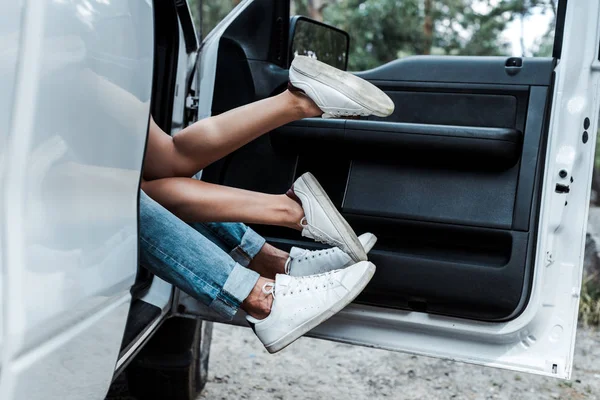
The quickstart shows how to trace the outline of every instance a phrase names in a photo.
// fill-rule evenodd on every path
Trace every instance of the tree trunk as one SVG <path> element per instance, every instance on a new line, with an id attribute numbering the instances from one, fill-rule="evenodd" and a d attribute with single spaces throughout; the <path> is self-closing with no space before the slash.
<path id="1" fill-rule="evenodd" d="M 319 21 L 323 22 L 323 9 L 325 8 L 327 0 L 308 0 L 308 13 L 310 18 Z"/>
<path id="2" fill-rule="evenodd" d="M 424 19 L 423 32 L 424 36 L 423 45 L 423 55 L 430 55 L 433 41 L 433 28 L 432 5 L 432 0 L 424 0 Z"/>
<path id="3" fill-rule="evenodd" d="M 296 6 L 296 2 L 297 1 L 293 0 L 290 3 L 290 16 L 294 16 L 297 15 Z"/>
<path id="4" fill-rule="evenodd" d="M 554 2 L 558 0 L 549 0 L 549 3 L 554 16 L 554 20 L 553 24 L 555 24 L 555 22 L 557 15 L 557 4 Z"/>

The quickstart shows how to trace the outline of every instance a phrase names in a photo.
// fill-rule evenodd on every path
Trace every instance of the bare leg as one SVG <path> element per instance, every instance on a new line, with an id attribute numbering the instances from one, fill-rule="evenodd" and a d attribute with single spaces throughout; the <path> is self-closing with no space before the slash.
<path id="1" fill-rule="evenodd" d="M 158 180 L 142 182 L 142 189 L 152 198 L 183 220 L 190 222 L 238 222 L 282 226 L 298 230 L 302 230 L 300 222 L 305 215 L 301 205 L 285 195 L 271 195 L 218 185 L 189 178 L 168 178 Z"/>
<path id="2" fill-rule="evenodd" d="M 269 131 L 293 121 L 304 118 L 319 115 L 323 112 L 306 96 L 286 90 L 284 93 L 240 107 L 219 115 L 201 120 L 183 130 L 172 137 L 164 132 L 151 120 L 148 145 L 145 157 L 144 179 L 149 180 L 171 177 L 191 177 L 200 170 Z"/>

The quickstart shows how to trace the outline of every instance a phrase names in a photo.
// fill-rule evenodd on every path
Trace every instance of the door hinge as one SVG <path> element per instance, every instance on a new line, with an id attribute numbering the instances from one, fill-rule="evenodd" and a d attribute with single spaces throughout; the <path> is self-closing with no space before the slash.
<path id="1" fill-rule="evenodd" d="M 198 96 L 194 96 L 190 94 L 190 95 L 187 96 L 186 101 L 186 107 L 188 110 L 192 110 L 194 111 L 198 110 L 199 99 Z"/>

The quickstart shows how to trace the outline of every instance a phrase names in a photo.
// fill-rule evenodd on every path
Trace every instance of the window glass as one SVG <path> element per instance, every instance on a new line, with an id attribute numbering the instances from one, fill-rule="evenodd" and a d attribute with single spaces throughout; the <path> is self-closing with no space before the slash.
<path id="1" fill-rule="evenodd" d="M 551 56 L 558 0 L 290 0 L 291 15 L 303 15 L 337 27 L 350 33 L 349 70 L 364 70 L 410 55 L 458 55 L 485 56 L 496 55 L 519 56 Z"/>
<path id="2" fill-rule="evenodd" d="M 291 46 L 291 50 L 294 56 L 299 55 L 303 55 L 316 58 L 323 62 L 342 70 L 346 69 L 348 37 L 344 32 L 319 23 L 302 18 L 295 22 L 294 37 Z"/>

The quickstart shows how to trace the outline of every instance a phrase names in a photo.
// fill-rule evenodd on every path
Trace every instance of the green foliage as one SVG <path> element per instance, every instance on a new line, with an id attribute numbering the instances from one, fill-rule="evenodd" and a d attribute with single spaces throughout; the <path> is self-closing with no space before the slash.
<path id="1" fill-rule="evenodd" d="M 328 4 L 323 13 L 324 21 L 350 32 L 352 37 L 349 66 L 350 70 L 365 70 L 408 55 L 429 54 L 460 55 L 497 55 L 506 54 L 508 44 L 502 41 L 501 34 L 512 17 L 512 13 L 506 11 L 507 6 L 504 1 L 495 6 L 489 4 L 485 13 L 478 13 L 472 8 L 474 0 L 432 0 L 428 16 L 424 12 L 422 0 L 341 0 Z M 425 24 L 427 16 L 432 22 L 432 30 L 428 33 Z"/>
<path id="2" fill-rule="evenodd" d="M 502 33 L 511 21 L 521 18 L 525 18 L 533 12 L 555 7 L 555 0 L 331 0 L 322 2 L 326 5 L 322 10 L 323 21 L 349 32 L 351 36 L 351 44 L 349 70 L 362 70 L 372 68 L 387 62 L 410 55 L 432 54 L 443 55 L 467 55 L 484 56 L 509 54 L 509 45 L 503 37 Z M 310 15 L 309 9 L 314 0 L 292 0 L 297 14 Z M 548 53 L 552 42 L 551 35 L 545 35 L 545 41 L 539 43 L 535 52 Z M 431 29 L 426 25 L 431 21 Z"/>
<path id="3" fill-rule="evenodd" d="M 405 55 L 422 53 L 423 36 L 419 2 L 415 0 L 391 0 L 387 1 L 377 0 L 342 0 L 326 7 L 323 14 L 324 21 L 350 33 L 351 39 L 351 46 L 349 64 L 349 70 L 365 70 L 396 59 Z"/>
<path id="4" fill-rule="evenodd" d="M 508 55 L 510 48 L 502 33 L 511 21 L 519 20 L 541 10 L 551 10 L 556 14 L 556 0 L 290 0 L 292 13 L 311 16 L 349 32 L 351 39 L 349 70 L 365 70 L 402 57 L 425 54 L 444 55 Z M 241 0 L 189 0 L 197 25 L 202 27 L 202 37 L 206 36 L 216 25 Z M 531 50 L 531 55 L 546 56 L 551 55 L 554 26 L 550 26 L 547 34 L 540 38 Z M 198 21 L 200 3 L 202 8 L 202 22 Z"/>
<path id="5" fill-rule="evenodd" d="M 495 8 L 490 5 L 488 10 L 484 13 L 476 12 L 472 6 L 474 2 L 470 0 L 454 0 L 436 9 L 435 17 L 436 25 L 434 45 L 446 54 L 482 56 L 487 55 L 503 55 L 509 53 L 508 44 L 502 40 L 502 33 L 513 16 L 504 9 L 502 1 Z"/>
<path id="6" fill-rule="evenodd" d="M 600 325 L 600 288 L 595 281 L 594 277 L 590 276 L 585 279 L 582 286 L 579 311 L 579 320 L 584 326 L 589 327 L 593 326 L 598 328 Z"/>

